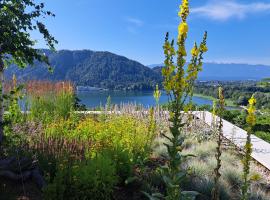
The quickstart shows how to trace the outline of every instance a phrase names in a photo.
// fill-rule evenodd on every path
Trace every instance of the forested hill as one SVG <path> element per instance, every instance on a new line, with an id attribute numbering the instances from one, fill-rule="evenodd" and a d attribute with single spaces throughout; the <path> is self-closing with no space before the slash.
<path id="1" fill-rule="evenodd" d="M 14 66 L 9 67 L 5 73 L 5 75 L 9 80 L 15 73 L 19 79 L 26 80 L 50 80 L 54 81 L 61 80 L 72 80 L 76 85 L 87 86 L 110 89 L 148 90 L 153 88 L 157 83 L 161 83 L 162 79 L 161 74 L 137 62 L 121 56 L 108 52 L 98 52 L 87 50 L 69 51 L 71 50 L 63 50 L 56 52 L 52 52 L 48 50 L 41 50 L 47 54 L 54 70 L 53 74 L 49 73 L 46 67 L 42 64 L 36 62 L 33 67 L 28 67 L 25 69 L 18 69 Z"/>
<path id="2" fill-rule="evenodd" d="M 132 90 L 146 90 L 153 89 L 157 83 L 161 84 L 162 80 L 161 71 L 161 67 L 154 67 L 155 65 L 148 67 L 122 56 L 117 55 L 109 52 L 101 52 L 86 50 L 79 50 L 75 51 L 67 50 L 63 50 L 56 52 L 52 52 L 48 50 L 41 50 L 48 56 L 52 66 L 54 68 L 54 72 L 52 75 L 43 64 L 36 62 L 33 67 L 28 67 L 23 70 L 13 66 L 9 67 L 5 73 L 5 75 L 9 80 L 15 73 L 19 79 L 28 80 L 50 80 L 55 81 L 66 80 L 70 80 L 79 86 L 87 86 L 107 89 Z M 243 80 L 260 80 L 264 78 L 270 77 L 270 66 L 239 64 L 227 64 L 205 63 L 203 66 L 203 70 L 199 75 L 199 80 L 203 80 L 207 81 L 212 80 L 228 81 Z"/>

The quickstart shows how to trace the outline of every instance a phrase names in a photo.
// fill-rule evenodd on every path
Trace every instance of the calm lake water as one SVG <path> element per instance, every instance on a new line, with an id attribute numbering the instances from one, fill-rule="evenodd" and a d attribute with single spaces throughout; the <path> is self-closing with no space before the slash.
<path id="1" fill-rule="evenodd" d="M 89 108 L 91 108 L 106 104 L 107 99 L 110 95 L 111 99 L 111 104 L 131 103 L 143 105 L 145 107 L 154 106 L 155 104 L 155 100 L 153 96 L 153 92 L 151 91 L 138 91 L 140 92 L 131 91 L 127 92 L 123 91 L 79 91 L 78 93 L 77 91 L 78 98 L 82 101 L 80 102 L 84 104 Z M 193 102 L 197 104 L 198 105 L 212 105 L 212 101 L 208 99 L 206 99 L 199 97 L 193 97 Z M 168 102 L 168 97 L 163 92 L 160 99 L 160 104 L 163 104 Z"/>

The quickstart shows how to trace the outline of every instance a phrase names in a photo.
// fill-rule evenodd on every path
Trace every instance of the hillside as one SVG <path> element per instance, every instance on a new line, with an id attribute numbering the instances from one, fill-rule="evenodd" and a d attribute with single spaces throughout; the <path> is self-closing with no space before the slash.
<path id="1" fill-rule="evenodd" d="M 54 53 L 47 50 L 43 50 L 49 58 L 51 64 L 54 69 L 54 74 L 49 73 L 44 65 L 36 62 L 33 67 L 28 67 L 25 69 L 18 69 L 14 66 L 12 66 L 5 71 L 5 75 L 9 80 L 15 73 L 21 80 L 50 80 L 54 81 L 65 80 L 72 80 L 76 85 L 87 86 L 110 89 L 144 90 L 152 89 L 156 84 L 161 82 L 162 78 L 160 74 L 155 72 L 151 69 L 137 62 L 121 56 L 108 52 L 98 52 L 87 50 L 74 51 L 62 50 Z"/>
<path id="2" fill-rule="evenodd" d="M 36 62 L 33 67 L 28 67 L 25 69 L 18 69 L 14 66 L 12 66 L 6 70 L 5 75 L 9 80 L 15 73 L 19 79 L 26 80 L 50 80 L 54 81 L 69 80 L 73 81 L 78 86 L 87 86 L 108 89 L 131 90 L 148 90 L 153 89 L 156 84 L 162 82 L 161 69 L 162 64 L 156 67 L 152 64 L 150 68 L 130 59 L 108 52 L 99 52 L 87 50 L 76 50 L 78 51 L 63 50 L 56 52 L 52 52 L 48 50 L 42 50 L 48 56 L 54 70 L 53 74 L 49 73 L 47 69 L 43 64 Z M 228 64 L 204 63 L 203 70 L 199 75 L 199 80 L 209 81 L 210 80 L 230 81 L 243 80 L 260 80 L 264 78 L 270 77 L 270 66 L 241 64 Z"/>

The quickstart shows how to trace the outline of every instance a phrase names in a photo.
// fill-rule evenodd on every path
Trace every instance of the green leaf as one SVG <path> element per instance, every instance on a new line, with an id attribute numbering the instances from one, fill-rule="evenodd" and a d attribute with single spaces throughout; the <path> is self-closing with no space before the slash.
<path id="1" fill-rule="evenodd" d="M 182 191 L 181 194 L 184 198 L 185 197 L 186 200 L 195 200 L 198 195 L 200 195 L 200 193 L 196 191 Z"/>
<path id="2" fill-rule="evenodd" d="M 151 195 L 143 191 L 141 192 L 150 200 L 157 200 L 164 199 L 164 196 L 162 194 L 156 193 L 155 193 Z"/>
<path id="3" fill-rule="evenodd" d="M 54 71 L 53 67 L 49 66 L 48 67 L 48 71 L 52 74 Z"/>
<path id="4" fill-rule="evenodd" d="M 182 171 L 176 174 L 177 179 L 181 180 L 182 179 L 186 176 L 186 172 L 184 171 Z"/>
<path id="5" fill-rule="evenodd" d="M 127 185 L 133 183 L 135 181 L 139 181 L 139 178 L 135 176 L 134 177 L 130 177 L 125 180 L 125 184 Z"/>

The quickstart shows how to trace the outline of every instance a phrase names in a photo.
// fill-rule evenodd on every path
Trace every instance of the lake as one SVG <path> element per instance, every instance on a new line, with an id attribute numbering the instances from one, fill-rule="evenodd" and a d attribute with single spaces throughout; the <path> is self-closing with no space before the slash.
<path id="1" fill-rule="evenodd" d="M 109 96 L 111 97 L 111 104 L 131 103 L 135 104 L 140 104 L 146 107 L 154 106 L 156 104 L 153 96 L 153 92 L 151 91 L 79 91 L 77 92 L 78 98 L 82 101 L 80 102 L 84 104 L 89 108 L 91 108 L 96 107 L 101 105 L 105 105 Z M 200 97 L 193 97 L 193 102 L 198 105 L 212 105 L 212 101 L 211 100 Z M 163 104 L 168 102 L 168 98 L 166 94 L 162 93 L 159 103 Z"/>

